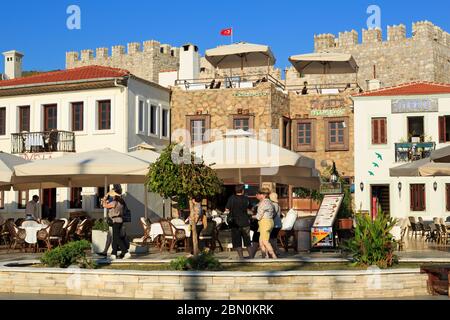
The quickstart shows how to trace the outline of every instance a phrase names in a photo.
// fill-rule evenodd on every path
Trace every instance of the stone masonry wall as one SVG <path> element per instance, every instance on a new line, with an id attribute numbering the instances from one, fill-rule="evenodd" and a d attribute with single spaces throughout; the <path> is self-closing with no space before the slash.
<path id="1" fill-rule="evenodd" d="M 405 25 L 389 26 L 387 30 L 387 40 L 383 42 L 382 29 L 362 30 L 362 43 L 358 43 L 358 34 L 355 30 L 339 33 L 338 39 L 332 34 L 322 34 L 314 36 L 315 52 L 332 52 L 352 54 L 359 66 L 358 82 L 362 89 L 367 89 L 366 80 L 374 79 L 374 65 L 376 69 L 376 78 L 382 82 L 382 86 L 391 86 L 418 80 L 433 81 L 450 83 L 450 34 L 428 21 L 423 21 L 412 24 L 412 38 L 407 38 Z M 339 75 L 317 75 L 300 78 L 298 72 L 291 66 L 286 73 L 287 84 L 291 86 L 301 86 L 305 80 L 310 84 L 333 83 L 339 83 L 343 84 L 355 82 L 355 74 Z"/>
<path id="2" fill-rule="evenodd" d="M 178 70 L 179 56 L 179 49 L 166 44 L 161 44 L 157 41 L 151 40 L 143 42 L 143 49 L 140 43 L 129 43 L 127 46 L 127 54 L 125 51 L 125 47 L 121 45 L 112 47 L 112 53 L 110 56 L 108 48 L 96 48 L 94 57 L 94 50 L 82 50 L 80 55 L 78 52 L 66 52 L 66 68 L 69 69 L 83 66 L 94 65 L 98 65 L 126 69 L 138 77 L 158 83 L 159 79 L 159 72 L 166 71 Z"/>

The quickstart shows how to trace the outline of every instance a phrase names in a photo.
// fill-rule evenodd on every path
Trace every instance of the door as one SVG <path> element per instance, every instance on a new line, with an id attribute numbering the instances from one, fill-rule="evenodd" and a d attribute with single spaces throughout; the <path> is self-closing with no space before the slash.
<path id="1" fill-rule="evenodd" d="M 44 131 L 50 131 L 53 129 L 57 130 L 57 107 L 56 103 L 51 105 L 45 105 L 44 108 Z"/>
<path id="2" fill-rule="evenodd" d="M 378 212 L 378 209 L 381 209 L 385 214 L 390 215 L 390 189 L 389 185 L 371 185 L 371 213 L 373 218 L 375 218 Z"/>
<path id="3" fill-rule="evenodd" d="M 409 142 L 423 142 L 424 140 L 424 117 L 408 117 L 408 136 Z"/>
<path id="4" fill-rule="evenodd" d="M 44 219 L 53 220 L 56 216 L 56 189 L 54 188 L 52 189 L 43 189 L 42 214 L 42 218 Z"/>

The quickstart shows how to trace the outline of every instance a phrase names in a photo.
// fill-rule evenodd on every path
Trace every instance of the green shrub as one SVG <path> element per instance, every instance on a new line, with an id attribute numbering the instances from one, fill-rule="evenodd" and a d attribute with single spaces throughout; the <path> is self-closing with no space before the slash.
<path id="1" fill-rule="evenodd" d="M 186 257 L 180 257 L 175 259 L 171 261 L 169 265 L 169 269 L 172 270 L 184 271 L 191 270 L 189 271 L 198 270 L 217 271 L 222 270 L 222 266 L 219 260 L 210 252 L 205 251 L 196 256 Z"/>
<path id="2" fill-rule="evenodd" d="M 91 248 L 91 244 L 86 240 L 79 241 L 70 242 L 62 246 L 57 247 L 47 252 L 41 257 L 40 262 L 49 267 L 55 267 L 66 268 L 72 265 L 76 264 L 83 268 L 93 268 L 94 264 L 91 262 L 89 262 L 86 256 L 86 251 Z"/>
<path id="3" fill-rule="evenodd" d="M 105 220 L 101 219 L 95 222 L 92 228 L 92 230 L 96 230 L 108 232 L 109 230 L 109 226 Z"/>
<path id="4" fill-rule="evenodd" d="M 395 242 L 390 232 L 396 222 L 396 220 L 386 215 L 380 210 L 375 220 L 373 221 L 369 214 L 360 214 L 356 215 L 355 234 L 353 238 L 344 243 L 344 248 L 349 251 L 356 263 L 356 264 L 366 266 L 375 265 L 381 268 L 391 267 L 394 263 L 398 262 L 397 258 L 394 254 Z"/>

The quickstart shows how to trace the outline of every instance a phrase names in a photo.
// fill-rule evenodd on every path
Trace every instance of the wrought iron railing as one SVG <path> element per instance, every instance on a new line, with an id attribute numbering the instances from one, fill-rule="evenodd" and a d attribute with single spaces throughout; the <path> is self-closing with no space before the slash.
<path id="1" fill-rule="evenodd" d="M 435 150 L 436 144 L 435 142 L 422 142 L 418 143 L 395 143 L 395 162 L 407 162 L 414 161 L 429 157 L 432 151 Z"/>
<path id="2" fill-rule="evenodd" d="M 48 152 L 75 152 L 75 136 L 74 132 L 54 130 L 50 131 L 40 132 L 27 132 L 11 134 L 11 153 L 14 154 Z"/>

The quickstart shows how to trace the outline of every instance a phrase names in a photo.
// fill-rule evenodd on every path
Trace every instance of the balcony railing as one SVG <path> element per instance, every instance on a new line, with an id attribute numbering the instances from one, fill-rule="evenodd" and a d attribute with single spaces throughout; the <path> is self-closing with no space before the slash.
<path id="1" fill-rule="evenodd" d="M 27 132 L 11 134 L 11 153 L 14 154 L 48 152 L 75 152 L 75 136 L 74 132 L 63 131 L 53 130 L 55 131 L 37 132 Z"/>
<path id="2" fill-rule="evenodd" d="M 395 158 L 396 162 L 407 162 L 414 161 L 429 157 L 432 151 L 435 150 L 436 144 L 435 142 L 421 142 L 419 143 L 395 143 Z"/>

